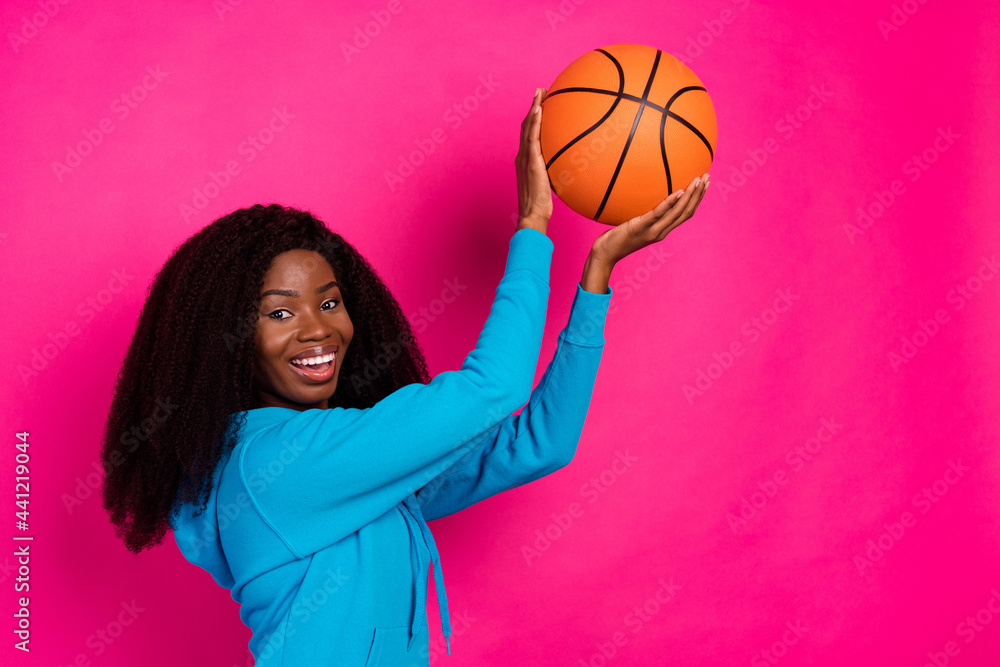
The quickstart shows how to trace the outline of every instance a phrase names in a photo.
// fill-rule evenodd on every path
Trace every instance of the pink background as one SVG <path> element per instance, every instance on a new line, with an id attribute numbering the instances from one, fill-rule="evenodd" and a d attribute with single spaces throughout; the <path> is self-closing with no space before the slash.
<path id="1" fill-rule="evenodd" d="M 564 1 L 451 4 L 442 2 L 67 2 L 28 0 L 1 4 L 0 176 L 5 202 L 0 242 L 4 303 L 2 506 L 8 544 L 0 552 L 4 665 L 250 665 L 249 634 L 229 593 L 184 560 L 171 539 L 136 557 L 115 539 L 94 484 L 101 435 L 114 381 L 152 277 L 181 241 L 233 208 L 274 201 L 310 209 L 370 257 L 415 323 L 423 307 L 439 313 L 419 332 L 433 374 L 458 367 L 474 345 L 500 278 L 517 205 L 513 165 L 520 125 L 535 87 L 547 87 L 566 64 L 590 49 L 625 42 L 652 45 L 685 59 L 706 84 L 719 114 L 719 140 L 711 187 L 696 216 L 661 244 L 627 257 L 615 270 L 604 355 L 577 457 L 566 469 L 432 524 L 442 556 L 455 633 L 452 657 L 443 656 L 433 592 L 429 597 L 433 662 L 450 665 L 988 665 L 998 658 L 1000 563 L 997 315 L 1000 303 L 997 167 L 998 11 L 994 2 L 810 3 L 749 0 L 688 3 Z M 604 228 L 557 203 L 549 231 L 554 244 L 550 306 L 538 378 L 551 358 L 591 242 Z M 13 650 L 14 577 L 13 442 L 23 429 L 31 440 L 31 657 Z M 446 139 L 392 190 L 384 177 L 439 127 Z M 391 19 L 354 54 L 342 51 L 374 16 Z M 448 279 L 469 286 L 443 313 L 434 306 Z M 96 143 L 75 167 L 57 170 L 71 146 Z M 262 151 L 243 144 L 274 122 Z M 496 85 L 478 101 L 469 97 L 490 76 Z M 457 125 L 449 107 L 475 106 Z M 860 227 L 858 207 L 878 215 Z M 611 468 L 620 450 L 635 460 Z M 239 173 L 220 177 L 232 160 Z"/>

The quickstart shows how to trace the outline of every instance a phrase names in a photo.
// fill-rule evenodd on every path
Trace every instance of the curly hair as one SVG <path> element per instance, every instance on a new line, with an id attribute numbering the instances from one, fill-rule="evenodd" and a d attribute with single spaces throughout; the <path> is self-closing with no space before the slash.
<path id="1" fill-rule="evenodd" d="M 154 278 L 116 382 L 102 443 L 101 460 L 104 467 L 103 503 L 118 536 L 134 554 L 160 543 L 181 503 L 196 502 L 204 512 L 212 487 L 214 469 L 224 455 L 231 451 L 247 419 L 235 414 L 252 408 L 255 335 L 264 277 L 275 256 L 292 249 L 315 250 L 329 262 L 341 286 L 343 300 L 356 332 L 342 363 L 341 376 L 328 407 L 367 408 L 406 384 L 430 382 L 424 355 L 400 306 L 376 272 L 356 249 L 309 212 L 274 204 L 259 204 L 224 215 L 180 245 Z"/>

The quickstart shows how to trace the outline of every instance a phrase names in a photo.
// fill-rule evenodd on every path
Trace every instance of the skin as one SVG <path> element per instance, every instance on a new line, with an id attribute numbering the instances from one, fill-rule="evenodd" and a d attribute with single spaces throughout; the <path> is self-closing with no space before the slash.
<path id="1" fill-rule="evenodd" d="M 339 287 L 326 287 L 336 278 L 330 264 L 317 252 L 297 248 L 277 255 L 265 275 L 258 324 L 255 335 L 254 408 L 275 406 L 303 410 L 312 408 L 327 409 L 329 399 L 335 392 L 341 367 L 354 333 L 354 327 L 345 307 Z M 334 374 L 328 381 L 318 382 L 302 377 L 290 364 L 290 358 L 315 346 L 337 345 Z M 270 290 L 292 290 L 296 296 L 266 294 Z"/>
<path id="2" fill-rule="evenodd" d="M 325 288 L 336 279 L 332 268 L 319 253 L 298 248 L 278 255 L 265 275 L 258 327 L 255 334 L 254 408 L 275 406 L 303 410 L 312 408 L 327 409 L 330 398 L 335 392 L 343 359 L 355 331 L 338 287 Z M 687 189 L 675 192 L 647 213 L 605 231 L 596 239 L 586 260 L 580 284 L 584 290 L 607 295 L 610 276 L 616 263 L 633 252 L 664 239 L 667 234 L 693 215 L 707 188 L 709 178 L 706 174 L 691 183 Z M 540 148 L 541 102 L 547 89 L 536 89 L 530 110 L 521 125 L 519 150 L 515 158 L 519 211 L 516 230 L 531 228 L 545 234 L 553 210 L 550 183 Z M 290 358 L 310 348 L 338 344 L 334 373 L 330 380 L 321 383 L 302 377 L 290 365 Z M 295 295 L 263 294 L 270 290 L 291 290 Z"/>
<path id="3" fill-rule="evenodd" d="M 707 189 L 710 175 L 706 173 L 701 177 L 694 179 L 687 189 L 674 192 L 650 211 L 609 229 L 597 237 L 586 260 L 580 285 L 584 290 L 606 295 L 612 269 L 618 261 L 644 247 L 661 241 L 675 228 L 692 217 Z M 548 89 L 538 88 L 535 93 L 531 107 L 521 126 L 521 142 L 515 161 L 519 202 L 519 217 L 516 231 L 528 227 L 546 234 L 548 222 L 552 214 L 552 200 L 550 183 L 540 145 L 541 102 Z"/>

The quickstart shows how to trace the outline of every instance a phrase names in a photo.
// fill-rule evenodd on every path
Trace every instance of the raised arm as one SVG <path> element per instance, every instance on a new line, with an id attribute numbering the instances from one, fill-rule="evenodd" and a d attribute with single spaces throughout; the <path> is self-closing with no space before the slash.
<path id="1" fill-rule="evenodd" d="M 603 332 L 606 315 L 612 294 L 586 291 L 578 284 L 567 324 L 558 337 L 556 350 L 545 372 L 520 414 L 510 415 L 464 446 L 462 458 L 422 487 L 416 495 L 426 520 L 444 517 L 496 494 L 538 479 L 567 465 L 574 456 L 582 431 L 605 342 Z"/>
<path id="2" fill-rule="evenodd" d="M 676 192 L 647 213 L 602 233 L 595 242 L 587 258 L 567 326 L 559 336 L 556 352 L 542 379 L 531 394 L 528 406 L 518 415 L 512 415 L 462 447 L 466 453 L 455 464 L 421 488 L 417 495 L 423 514 L 428 520 L 446 516 L 503 491 L 535 480 L 568 464 L 574 456 L 588 408 L 604 343 L 603 327 L 611 294 L 608 284 L 615 264 L 626 256 L 653 243 L 662 241 L 668 233 L 693 215 L 707 188 L 707 176 L 692 181 L 687 191 Z"/>

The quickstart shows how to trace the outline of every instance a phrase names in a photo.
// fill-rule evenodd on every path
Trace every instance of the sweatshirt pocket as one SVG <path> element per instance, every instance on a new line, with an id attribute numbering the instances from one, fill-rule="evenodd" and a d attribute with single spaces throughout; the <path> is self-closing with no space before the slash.
<path id="1" fill-rule="evenodd" d="M 390 627 L 376 627 L 365 667 L 425 667 L 428 663 L 428 632 L 427 625 L 419 628 L 411 649 L 407 653 L 407 648 L 410 638 L 410 625 Z"/>

